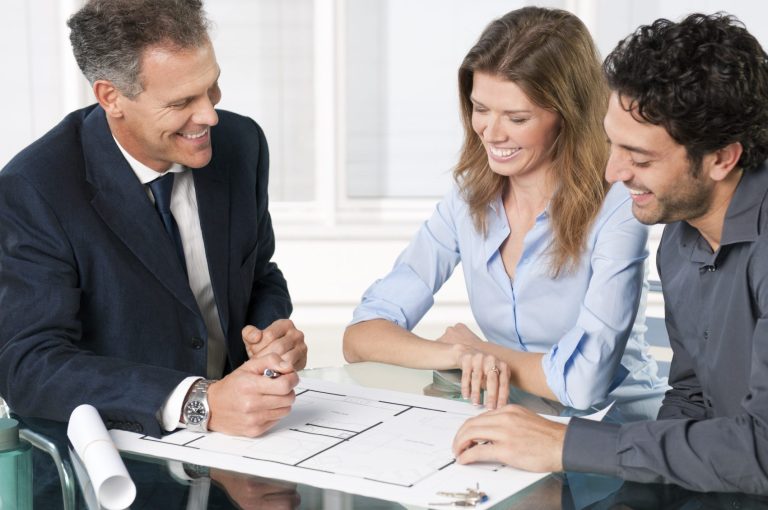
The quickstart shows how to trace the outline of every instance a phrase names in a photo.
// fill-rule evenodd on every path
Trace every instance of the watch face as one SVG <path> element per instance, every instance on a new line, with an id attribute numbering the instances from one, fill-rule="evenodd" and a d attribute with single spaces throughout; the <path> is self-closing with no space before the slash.
<path id="1" fill-rule="evenodd" d="M 185 416 L 187 423 L 194 425 L 200 424 L 205 419 L 207 414 L 204 405 L 199 401 L 191 401 L 186 404 L 185 410 Z"/>

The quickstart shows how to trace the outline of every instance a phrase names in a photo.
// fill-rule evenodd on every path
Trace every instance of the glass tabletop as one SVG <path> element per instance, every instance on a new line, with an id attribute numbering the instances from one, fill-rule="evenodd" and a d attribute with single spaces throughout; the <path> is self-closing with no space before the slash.
<path id="1" fill-rule="evenodd" d="M 130 454 L 122 454 L 125 464 L 137 488 L 137 496 L 131 509 L 295 509 L 370 509 L 375 510 L 412 508 L 393 502 L 287 482 Z M 546 477 L 497 505 L 493 509 L 661 509 L 768 508 L 768 499 L 738 494 L 696 493 L 671 485 L 626 483 L 614 478 L 576 473 L 556 473 Z M 36 419 L 21 419 L 23 427 L 54 448 L 61 458 L 55 459 L 41 448 L 35 448 L 33 453 L 34 485 L 34 509 L 96 508 L 86 475 L 72 463 L 66 435 L 66 424 Z M 447 398 L 460 398 L 460 392 L 455 383 L 455 374 L 409 369 L 374 363 L 359 363 L 339 367 L 302 370 L 301 376 L 337 382 L 411 393 L 432 395 Z M 513 396 L 515 400 L 537 411 L 552 414 L 569 414 L 569 410 L 556 403 L 521 393 Z M 62 492 L 61 474 L 71 470 L 73 477 L 70 493 Z"/>

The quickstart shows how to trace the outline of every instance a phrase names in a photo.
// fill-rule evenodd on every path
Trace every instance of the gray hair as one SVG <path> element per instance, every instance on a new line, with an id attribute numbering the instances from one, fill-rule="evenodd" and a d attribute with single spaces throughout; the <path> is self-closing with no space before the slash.
<path id="1" fill-rule="evenodd" d="M 142 54 L 149 46 L 158 45 L 182 49 L 202 46 L 209 41 L 208 30 L 210 24 L 202 8 L 202 0 L 90 0 L 67 21 L 74 55 L 80 69 L 92 85 L 98 80 L 111 81 L 122 94 L 132 99 L 144 90 L 140 79 Z"/>

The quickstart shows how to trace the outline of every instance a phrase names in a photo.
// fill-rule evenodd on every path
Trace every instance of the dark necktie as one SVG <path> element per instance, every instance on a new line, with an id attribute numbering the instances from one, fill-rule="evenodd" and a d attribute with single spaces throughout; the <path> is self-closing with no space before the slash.
<path id="1" fill-rule="evenodd" d="M 148 184 L 153 196 L 155 200 L 155 206 L 159 214 L 166 231 L 173 242 L 183 269 L 186 275 L 186 265 L 182 242 L 179 230 L 170 208 L 171 197 L 174 181 L 174 173 L 170 172 L 152 181 Z"/>

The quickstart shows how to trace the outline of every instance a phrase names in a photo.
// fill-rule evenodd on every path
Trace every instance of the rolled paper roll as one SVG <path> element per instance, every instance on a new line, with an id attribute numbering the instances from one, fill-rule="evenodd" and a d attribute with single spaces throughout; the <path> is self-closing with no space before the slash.
<path id="1" fill-rule="evenodd" d="M 93 406 L 85 404 L 76 408 L 71 414 L 67 431 L 70 442 L 85 468 L 99 503 L 108 510 L 121 510 L 129 507 L 135 499 L 136 493 L 136 488 L 98 412 Z"/>

